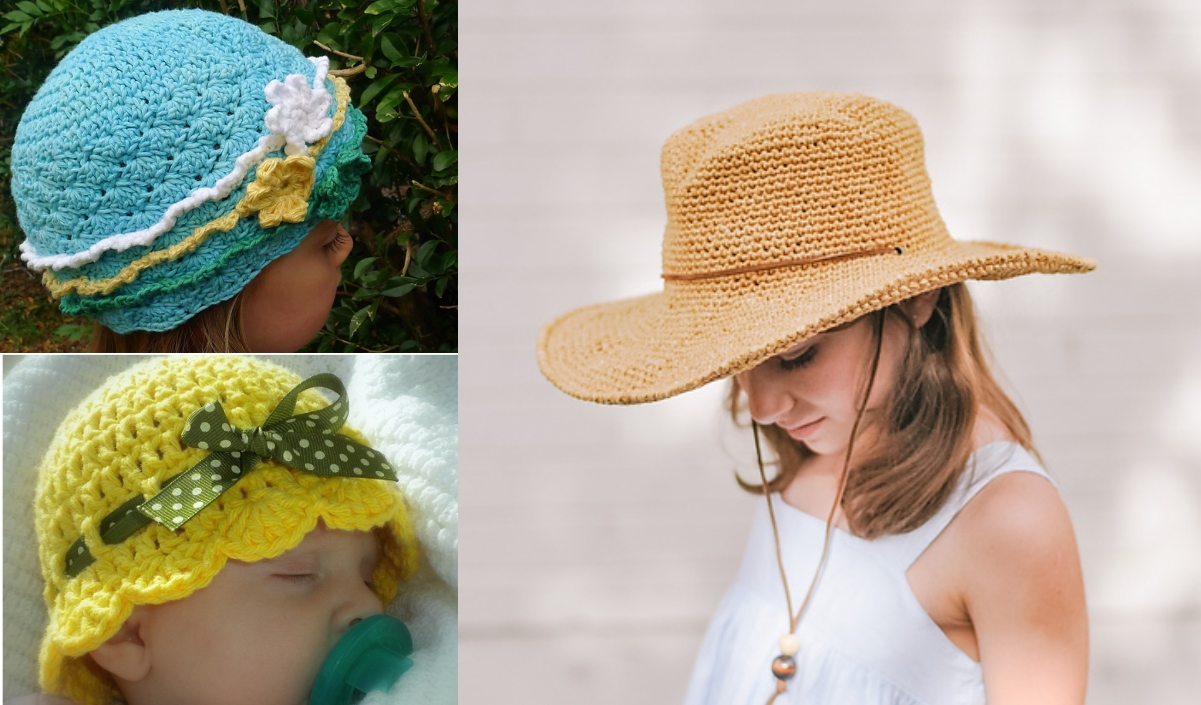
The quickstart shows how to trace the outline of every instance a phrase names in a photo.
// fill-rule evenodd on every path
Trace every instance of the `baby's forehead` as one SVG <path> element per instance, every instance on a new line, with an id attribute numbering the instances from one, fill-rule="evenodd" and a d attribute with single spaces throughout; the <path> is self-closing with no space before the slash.
<path id="1" fill-rule="evenodd" d="M 273 558 L 264 560 L 277 561 L 307 557 L 319 557 L 322 553 L 337 554 L 358 554 L 374 563 L 379 561 L 382 555 L 382 549 L 380 544 L 379 529 L 372 529 L 368 531 L 353 531 L 328 529 L 322 522 L 318 522 L 317 526 L 306 534 L 297 546 Z"/>

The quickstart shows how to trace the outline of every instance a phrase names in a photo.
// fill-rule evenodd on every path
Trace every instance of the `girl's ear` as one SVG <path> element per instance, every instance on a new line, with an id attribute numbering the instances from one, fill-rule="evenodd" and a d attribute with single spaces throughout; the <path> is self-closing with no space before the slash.
<path id="1" fill-rule="evenodd" d="M 928 322 L 938 301 L 941 288 L 912 297 L 901 302 L 900 307 L 916 328 L 921 328 Z"/>
<path id="2" fill-rule="evenodd" d="M 120 681 L 131 682 L 139 681 L 150 672 L 150 653 L 142 638 L 142 628 L 147 616 L 147 610 L 145 606 L 140 605 L 135 607 L 118 632 L 103 644 L 90 652 L 90 656 L 95 663 Z"/>

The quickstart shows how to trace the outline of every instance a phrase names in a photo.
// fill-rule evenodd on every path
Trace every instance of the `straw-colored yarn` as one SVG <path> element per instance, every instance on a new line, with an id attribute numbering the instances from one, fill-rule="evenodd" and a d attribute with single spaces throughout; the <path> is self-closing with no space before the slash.
<path id="1" fill-rule="evenodd" d="M 106 545 L 99 536 L 99 524 L 107 514 L 134 496 L 156 494 L 164 482 L 208 455 L 205 451 L 182 446 L 180 437 L 188 415 L 211 401 L 220 401 L 232 425 L 244 428 L 263 424 L 278 402 L 302 379 L 283 368 L 251 359 L 226 356 L 174 356 L 148 361 L 112 378 L 70 413 L 59 428 L 41 466 L 36 501 L 36 524 L 49 619 L 40 654 L 40 683 L 45 690 L 67 696 L 81 705 L 106 705 L 120 695 L 110 677 L 89 668 L 83 657 L 118 632 L 134 606 L 179 600 L 208 585 L 228 560 L 255 561 L 275 557 L 296 546 L 321 520 L 329 529 L 366 531 L 378 527 L 384 557 L 374 576 L 375 589 L 383 604 L 395 597 L 398 583 L 414 573 L 417 563 L 416 541 L 401 494 L 395 482 L 319 477 L 265 460 L 175 533 L 153 522 L 118 545 Z M 73 579 L 63 572 L 66 549 L 82 534 L 95 561 Z M 312 389 L 298 397 L 295 414 L 313 411 L 329 403 Z M 346 426 L 339 432 L 361 442 L 369 441 Z"/>
<path id="2" fill-rule="evenodd" d="M 578 309 L 551 322 L 542 330 L 538 344 L 539 363 L 547 378 L 566 393 L 593 402 L 627 404 L 667 398 L 752 367 L 815 334 L 923 292 L 968 279 L 1002 279 L 1035 272 L 1067 273 L 1091 271 L 1096 265 L 1086 258 L 1007 244 L 953 241 L 936 209 L 924 163 L 923 141 L 916 121 L 906 111 L 880 100 L 856 94 L 813 92 L 767 96 L 702 119 L 672 135 L 662 150 L 661 169 L 668 213 L 663 249 L 664 290 L 657 294 Z M 804 264 L 786 263 L 867 252 L 876 254 Z M 730 271 L 757 267 L 768 268 L 743 274 Z"/>

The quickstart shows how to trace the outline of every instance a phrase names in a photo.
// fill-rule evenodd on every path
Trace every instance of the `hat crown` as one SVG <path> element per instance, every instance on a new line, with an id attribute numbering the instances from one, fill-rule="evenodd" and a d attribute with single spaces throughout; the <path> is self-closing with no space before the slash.
<path id="1" fill-rule="evenodd" d="M 40 255 L 74 254 L 113 234 L 137 231 L 156 223 L 169 206 L 199 187 L 210 187 L 233 168 L 236 158 L 253 148 L 265 132 L 263 118 L 270 107 L 262 87 L 293 72 L 314 76 L 313 66 L 294 48 L 240 19 L 202 10 L 171 10 L 145 14 L 108 26 L 88 36 L 55 67 L 21 116 L 13 148 L 13 190 L 21 225 Z"/>
<path id="2" fill-rule="evenodd" d="M 950 239 L 935 205 L 925 167 L 922 136 L 915 120 L 906 111 L 881 100 L 855 94 L 824 92 L 768 95 L 700 120 L 672 135 L 662 151 L 661 168 L 668 218 L 663 247 L 663 272 L 674 275 L 695 275 L 775 263 L 848 254 L 883 247 L 907 248 L 919 241 Z"/>
<path id="3" fill-rule="evenodd" d="M 270 262 L 295 248 L 321 219 L 340 219 L 357 196 L 361 179 L 372 163 L 361 151 L 367 118 L 352 106 L 344 79 L 327 74 L 327 57 L 306 58 L 300 50 L 240 19 L 204 10 L 167 10 L 132 17 L 100 29 L 82 40 L 52 71 L 22 114 L 12 146 L 12 193 L 24 240 L 21 257 L 44 274 L 44 282 L 68 315 L 92 317 L 117 333 L 171 330 L 208 307 L 231 298 Z M 309 187 L 296 169 L 275 171 L 260 182 L 257 168 L 295 153 L 301 137 L 314 160 Z M 254 183 L 259 196 L 249 198 Z"/>

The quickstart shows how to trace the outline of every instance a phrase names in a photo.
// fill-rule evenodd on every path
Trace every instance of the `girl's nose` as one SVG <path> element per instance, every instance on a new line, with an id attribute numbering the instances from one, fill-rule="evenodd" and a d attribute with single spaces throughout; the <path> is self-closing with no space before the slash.
<path id="1" fill-rule="evenodd" d="M 741 389 L 747 395 L 749 412 L 754 420 L 761 425 L 771 425 L 783 418 L 792 410 L 795 400 L 775 373 L 766 368 L 774 361 L 770 360 L 748 371 L 738 374 L 736 378 Z"/>

